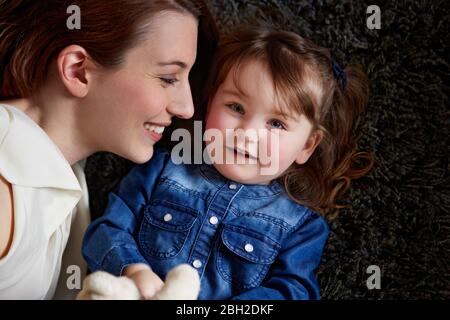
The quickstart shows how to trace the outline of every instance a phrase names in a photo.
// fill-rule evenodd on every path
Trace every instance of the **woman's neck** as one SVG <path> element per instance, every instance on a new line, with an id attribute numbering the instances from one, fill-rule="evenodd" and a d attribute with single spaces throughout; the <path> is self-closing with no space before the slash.
<path id="1" fill-rule="evenodd" d="M 25 98 L 16 100 L 5 101 L 6 104 L 9 104 L 21 110 L 37 124 L 42 128 L 59 149 L 67 161 L 72 165 L 96 152 L 95 148 L 91 147 L 82 134 L 82 124 L 79 123 L 77 116 L 77 108 L 74 102 L 68 100 L 63 98 L 53 97 L 50 102 L 49 99 L 34 97 L 33 99 L 29 98 Z"/>

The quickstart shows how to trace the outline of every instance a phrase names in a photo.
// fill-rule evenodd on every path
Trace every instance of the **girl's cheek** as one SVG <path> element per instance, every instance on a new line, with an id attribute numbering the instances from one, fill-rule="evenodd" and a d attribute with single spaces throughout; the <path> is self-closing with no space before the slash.
<path id="1" fill-rule="evenodd" d="M 295 141 L 289 140 L 282 132 L 277 134 L 272 134 L 270 137 L 270 142 L 268 143 L 268 147 L 272 156 L 277 158 L 278 163 L 280 167 L 284 167 L 289 166 L 291 161 L 292 162 L 296 160 L 293 160 L 294 155 L 295 151 Z"/>
<path id="2" fill-rule="evenodd" d="M 281 148 L 283 143 L 283 136 L 277 131 L 268 131 L 267 134 L 263 134 L 262 138 L 264 142 L 267 146 L 270 155 L 275 156 L 279 158 L 282 152 Z"/>
<path id="3" fill-rule="evenodd" d="M 217 111 L 213 109 L 209 114 L 206 123 L 206 129 L 210 129 L 212 128 L 222 130 L 224 130 L 228 128 L 231 129 L 231 124 L 224 112 Z"/>
<path id="4" fill-rule="evenodd" d="M 217 128 L 216 127 L 216 118 L 217 118 L 214 105 L 208 107 L 209 109 L 207 113 L 206 121 L 205 125 L 205 129 Z"/>

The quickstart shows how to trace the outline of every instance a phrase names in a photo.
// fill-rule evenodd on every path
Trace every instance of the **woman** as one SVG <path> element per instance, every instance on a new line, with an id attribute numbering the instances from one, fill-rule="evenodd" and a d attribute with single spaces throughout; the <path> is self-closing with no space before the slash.
<path id="1" fill-rule="evenodd" d="M 208 68 L 215 41 L 215 29 L 208 11 L 202 1 L 188 0 L 89 0 L 79 1 L 81 28 L 72 30 L 67 27 L 67 8 L 62 0 L 50 0 L 43 4 L 32 1 L 0 1 L 0 140 L 0 299 L 32 299 L 69 298 L 75 296 L 79 281 L 66 276 L 84 274 L 85 268 L 80 252 L 81 239 L 89 220 L 86 184 L 82 167 L 83 159 L 98 151 L 109 151 L 140 164 L 152 158 L 154 144 L 161 138 L 165 127 L 169 126 L 173 117 L 190 118 L 194 111 L 189 79 L 189 73 L 196 59 L 198 45 L 198 62 L 195 67 L 195 79 L 202 81 L 202 70 Z"/>

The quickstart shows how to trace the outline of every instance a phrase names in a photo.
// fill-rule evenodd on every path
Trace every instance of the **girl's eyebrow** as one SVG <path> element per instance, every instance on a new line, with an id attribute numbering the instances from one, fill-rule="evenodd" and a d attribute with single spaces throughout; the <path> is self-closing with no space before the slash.
<path id="1" fill-rule="evenodd" d="M 276 112 L 275 110 L 272 114 L 275 116 L 280 117 L 288 121 L 290 120 L 295 121 L 299 119 L 298 117 L 291 113 L 282 112 L 280 108 L 276 108 Z"/>
<path id="2" fill-rule="evenodd" d="M 275 111 L 271 112 L 272 115 L 276 117 L 280 117 L 287 121 L 297 121 L 298 119 L 299 118 L 291 113 L 283 112 L 280 107 L 274 106 Z M 226 88 L 221 92 L 224 94 L 232 95 L 238 98 L 242 96 L 243 96 L 248 99 L 248 95 L 242 90 L 238 90 Z"/>
<path id="3" fill-rule="evenodd" d="M 247 92 L 246 94 L 243 90 L 225 89 L 223 89 L 223 92 L 224 94 L 233 95 L 237 97 L 244 96 L 246 98 L 248 98 Z"/>

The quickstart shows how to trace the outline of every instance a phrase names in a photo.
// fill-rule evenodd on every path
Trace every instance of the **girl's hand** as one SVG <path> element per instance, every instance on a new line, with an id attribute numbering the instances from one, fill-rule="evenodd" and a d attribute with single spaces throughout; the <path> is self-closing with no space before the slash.
<path id="1" fill-rule="evenodd" d="M 124 270 L 123 275 L 133 280 L 138 288 L 141 294 L 145 300 L 149 300 L 162 288 L 164 284 L 157 274 L 152 271 L 148 265 L 144 264 L 134 264 L 127 266 Z"/>

